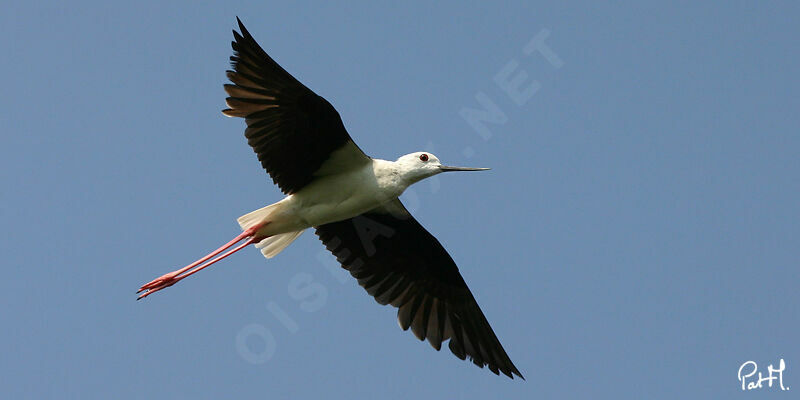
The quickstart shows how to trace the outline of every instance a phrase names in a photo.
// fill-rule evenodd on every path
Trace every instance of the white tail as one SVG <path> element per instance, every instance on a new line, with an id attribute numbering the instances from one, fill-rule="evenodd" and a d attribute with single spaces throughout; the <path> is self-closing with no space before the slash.
<path id="1" fill-rule="evenodd" d="M 283 250 L 305 231 L 301 230 L 299 231 L 289 232 L 272 236 L 265 239 L 255 245 L 257 248 L 261 249 L 262 254 L 267 258 L 271 258 L 275 256 Z"/>
<path id="2" fill-rule="evenodd" d="M 251 212 L 239 217 L 237 221 L 243 230 L 246 230 L 260 223 L 268 221 L 271 213 L 276 210 L 277 206 L 281 203 L 275 203 Z"/>
<path id="3" fill-rule="evenodd" d="M 272 258 L 282 251 L 298 237 L 302 234 L 304 230 L 284 233 L 271 236 L 254 245 L 261 250 L 262 254 L 267 258 Z M 280 203 L 275 203 L 257 210 L 253 211 L 238 218 L 237 221 L 244 231 L 258 224 L 270 221 L 270 216 L 276 209 Z"/>

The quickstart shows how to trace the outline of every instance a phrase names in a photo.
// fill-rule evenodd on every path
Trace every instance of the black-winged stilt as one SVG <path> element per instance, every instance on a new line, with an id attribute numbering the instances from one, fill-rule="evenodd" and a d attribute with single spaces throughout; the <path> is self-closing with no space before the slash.
<path id="1" fill-rule="evenodd" d="M 247 214 L 237 220 L 244 232 L 213 252 L 185 267 L 158 278 L 140 287 L 140 299 L 166 288 L 251 244 L 255 244 L 268 259 L 275 256 L 307 229 L 313 227 L 321 240 L 337 259 L 380 304 L 398 307 L 398 322 L 403 330 L 411 329 L 418 339 L 427 340 L 437 350 L 449 338 L 449 348 L 460 359 L 470 358 L 474 364 L 511 377 L 522 376 L 509 358 L 479 307 L 452 259 L 438 241 L 410 215 L 398 198 L 410 185 L 423 179 L 446 171 L 476 171 L 488 169 L 445 166 L 432 154 L 425 152 L 410 153 L 392 161 L 371 158 L 358 148 L 345 129 L 338 113 L 332 105 L 299 82 L 267 55 L 237 18 L 241 34 L 234 31 L 232 70 L 226 73 L 232 84 L 225 84 L 227 94 L 225 116 L 246 118 L 245 135 L 262 165 L 286 196 L 283 200 Z M 221 254 L 241 241 L 237 247 Z"/>

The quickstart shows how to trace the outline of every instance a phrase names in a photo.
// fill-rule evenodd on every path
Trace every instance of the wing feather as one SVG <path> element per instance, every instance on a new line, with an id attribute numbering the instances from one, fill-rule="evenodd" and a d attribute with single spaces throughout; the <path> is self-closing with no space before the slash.
<path id="1" fill-rule="evenodd" d="M 410 330 L 420 340 L 427 340 L 436 350 L 440 350 L 443 342 L 448 341 L 451 352 L 460 359 L 470 358 L 473 363 L 482 368 L 486 366 L 495 374 L 502 373 L 510 377 L 522 375 L 510 360 L 460 274 L 456 265 L 438 241 L 409 214 L 397 199 L 385 206 L 354 218 L 369 218 L 373 223 L 385 225 L 391 236 L 375 236 L 367 251 L 352 219 L 337 222 L 316 227 L 316 233 L 337 259 L 380 304 L 391 304 L 398 309 L 397 317 L 399 326 L 404 330 Z"/>
<path id="2" fill-rule="evenodd" d="M 264 168 L 284 193 L 289 194 L 297 192 L 314 179 L 316 173 L 331 162 L 340 171 L 365 165 L 371 160 L 355 144 L 347 132 L 338 113 L 328 101 L 317 95 L 297 80 L 273 60 L 258 44 L 241 22 L 237 19 L 241 33 L 234 31 L 232 70 L 226 72 L 231 84 L 225 84 L 224 88 L 228 95 L 226 102 L 228 108 L 222 111 L 227 116 L 244 118 L 247 125 L 245 136 Z"/>

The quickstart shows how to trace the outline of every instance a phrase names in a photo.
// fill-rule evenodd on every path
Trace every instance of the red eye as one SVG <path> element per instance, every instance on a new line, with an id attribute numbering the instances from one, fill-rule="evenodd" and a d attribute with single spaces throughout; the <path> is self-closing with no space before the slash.
<path id="1" fill-rule="evenodd" d="M 420 160 L 424 162 L 428 161 L 429 158 L 428 155 L 423 153 L 419 157 Z"/>

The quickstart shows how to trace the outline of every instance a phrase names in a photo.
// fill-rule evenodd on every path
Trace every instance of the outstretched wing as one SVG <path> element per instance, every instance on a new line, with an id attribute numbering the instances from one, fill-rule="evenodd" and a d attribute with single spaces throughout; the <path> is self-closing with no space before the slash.
<path id="1" fill-rule="evenodd" d="M 427 340 L 438 352 L 443 341 L 449 340 L 449 349 L 460 359 L 470 358 L 479 367 L 487 366 L 494 373 L 502 372 L 513 379 L 513 374 L 523 377 L 507 355 L 459 272 L 455 263 L 435 237 L 422 227 L 397 199 L 387 205 L 350 219 L 323 225 L 316 228 L 316 233 L 325 245 L 368 293 L 382 305 L 391 304 L 398 308 L 398 322 L 403 330 L 410 328 L 418 339 Z"/>
<path id="2" fill-rule="evenodd" d="M 285 194 L 290 194 L 298 191 L 326 169 L 325 164 L 335 165 L 336 170 L 341 171 L 350 168 L 356 168 L 371 160 L 355 144 L 347 132 L 338 113 L 330 103 L 310 90 L 293 77 L 272 59 L 258 44 L 237 17 L 241 33 L 233 32 L 235 39 L 232 43 L 234 54 L 231 59 L 233 70 L 226 73 L 232 84 L 226 84 L 225 89 L 229 96 L 226 100 L 228 108 L 222 112 L 229 117 L 244 117 L 247 125 L 245 132 L 248 143 L 255 151 L 261 164 Z"/>

